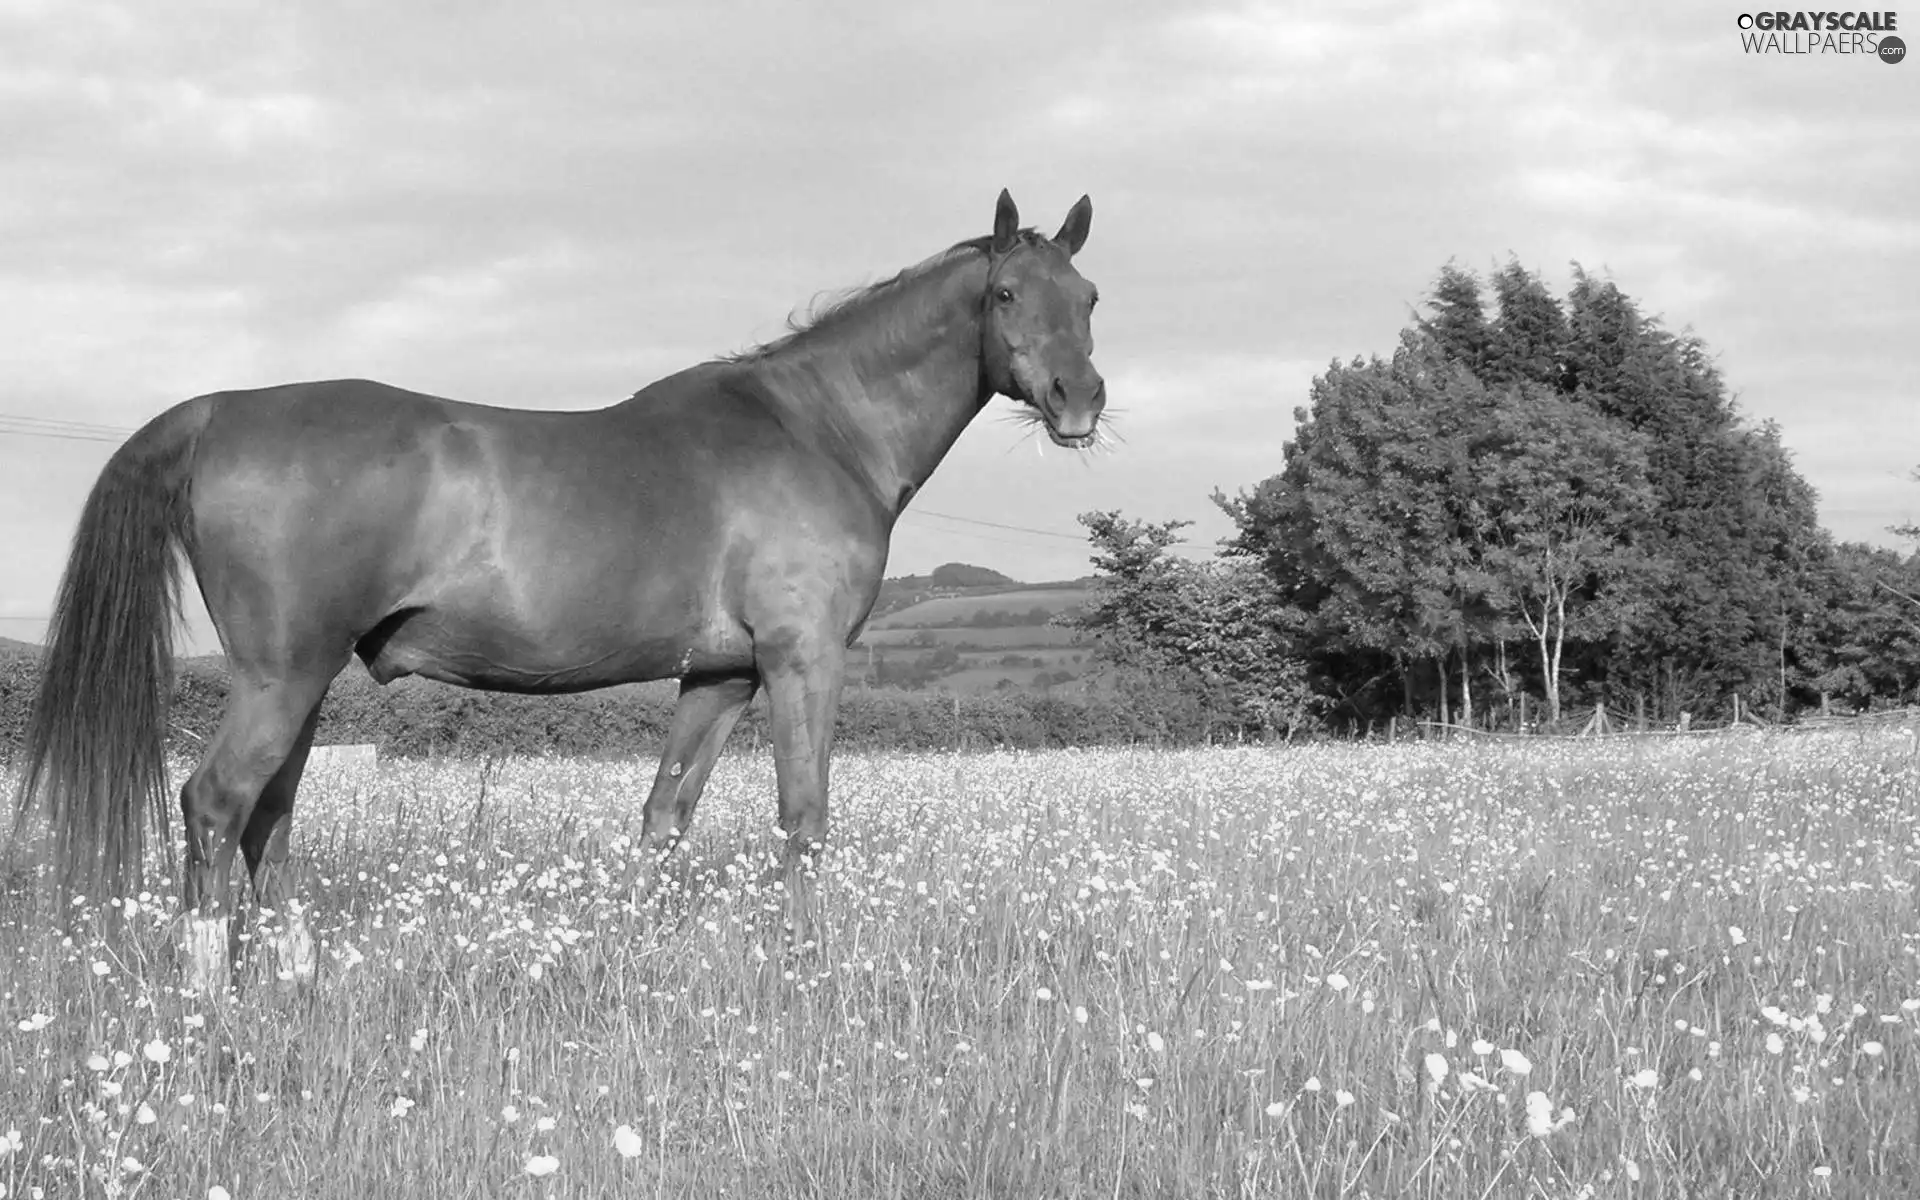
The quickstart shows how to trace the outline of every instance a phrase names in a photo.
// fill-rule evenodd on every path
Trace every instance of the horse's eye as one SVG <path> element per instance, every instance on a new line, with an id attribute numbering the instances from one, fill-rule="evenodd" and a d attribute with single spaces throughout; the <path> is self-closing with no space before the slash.
<path id="1" fill-rule="evenodd" d="M 996 299 L 1002 303 L 1010 303 L 1014 299 L 1014 295 L 1010 288 L 1001 287 L 996 290 Z"/>

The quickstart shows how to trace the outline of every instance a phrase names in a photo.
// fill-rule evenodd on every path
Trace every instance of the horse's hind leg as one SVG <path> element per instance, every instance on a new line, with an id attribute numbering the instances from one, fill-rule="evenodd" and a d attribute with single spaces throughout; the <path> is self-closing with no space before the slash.
<path id="1" fill-rule="evenodd" d="M 332 678 L 330 672 L 287 679 L 234 677 L 226 714 L 203 760 L 182 789 L 181 802 L 186 831 L 186 865 L 182 896 L 189 911 L 189 985 L 202 992 L 223 989 L 229 981 L 230 877 L 233 854 L 263 792 L 287 764 Z"/>
<path id="2" fill-rule="evenodd" d="M 273 911 L 280 928 L 270 936 L 280 980 L 305 983 L 315 974 L 315 949 L 288 864 L 295 795 L 310 752 L 320 709 L 317 702 L 309 713 L 288 756 L 261 792 L 260 798 L 241 830 L 240 849 L 251 877 L 256 905 Z"/>

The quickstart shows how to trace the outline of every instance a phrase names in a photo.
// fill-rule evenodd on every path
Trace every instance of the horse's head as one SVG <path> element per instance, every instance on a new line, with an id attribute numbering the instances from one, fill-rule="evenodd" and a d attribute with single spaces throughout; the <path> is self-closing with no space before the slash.
<path id="1" fill-rule="evenodd" d="M 993 390 L 1034 408 L 1054 443 L 1078 449 L 1092 444 L 1105 399 L 1104 381 L 1091 360 L 1090 318 L 1098 290 L 1075 270 L 1070 260 L 1086 241 L 1091 221 L 1091 201 L 1084 195 L 1072 208 L 1059 232 L 1051 240 L 1020 229 L 1016 204 L 1004 189 L 998 200 L 984 302 L 983 351 L 988 381 Z"/>

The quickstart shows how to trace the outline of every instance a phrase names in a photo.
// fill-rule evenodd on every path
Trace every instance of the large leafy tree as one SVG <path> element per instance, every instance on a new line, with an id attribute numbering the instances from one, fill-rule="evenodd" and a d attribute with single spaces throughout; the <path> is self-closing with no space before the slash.
<path id="1" fill-rule="evenodd" d="M 1566 643 L 1606 639 L 1630 624 L 1643 605 L 1641 586 L 1647 561 L 1631 540 L 1652 507 L 1643 440 L 1592 411 L 1533 384 L 1496 393 L 1476 454 L 1474 517 L 1468 531 L 1492 585 L 1495 607 L 1523 629 L 1536 646 L 1549 720 L 1561 719 L 1561 684 Z"/>
<path id="2" fill-rule="evenodd" d="M 1335 363 L 1312 386 L 1310 409 L 1296 411 L 1299 433 L 1283 449 L 1283 470 L 1239 497 L 1214 497 L 1238 526 L 1231 550 L 1261 564 L 1282 595 L 1311 615 L 1311 635 L 1338 651 L 1384 655 L 1401 677 L 1406 706 L 1411 707 L 1416 672 L 1423 662 L 1444 679 L 1445 664 L 1483 638 L 1490 584 L 1465 535 L 1473 486 L 1472 442 L 1489 400 L 1469 371 L 1445 360 L 1431 336 L 1410 330 L 1392 358 Z"/>

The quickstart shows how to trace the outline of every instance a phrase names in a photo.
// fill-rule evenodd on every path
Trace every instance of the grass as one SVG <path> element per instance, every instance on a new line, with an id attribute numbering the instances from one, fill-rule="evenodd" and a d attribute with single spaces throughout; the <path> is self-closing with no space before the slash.
<path id="1" fill-rule="evenodd" d="M 664 901 L 637 905 L 624 886 L 650 763 L 395 764 L 310 779 L 297 838 L 324 958 L 317 987 L 285 993 L 255 957 L 240 993 L 214 1004 L 181 995 L 173 900 L 142 896 L 124 938 L 59 940 L 32 909 L 33 871 L 16 867 L 0 900 L 0 1138 L 0 1183 L 13 1196 L 441 1197 L 1880 1196 L 1920 1179 L 1920 927 L 1915 911 L 1920 775 L 1910 730 L 1659 741 L 838 758 L 834 852 L 826 863 L 827 944 L 789 951 L 779 930 L 780 892 L 759 882 L 774 849 L 770 762 L 746 755 L 723 760 Z"/>

